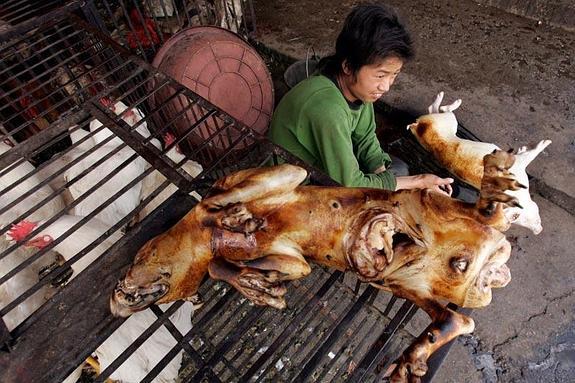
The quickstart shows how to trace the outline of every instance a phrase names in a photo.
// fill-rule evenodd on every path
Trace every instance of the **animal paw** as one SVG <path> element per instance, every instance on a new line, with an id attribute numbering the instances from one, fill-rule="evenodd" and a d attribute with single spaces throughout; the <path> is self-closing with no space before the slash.
<path id="1" fill-rule="evenodd" d="M 426 359 L 424 355 L 420 355 L 416 357 L 411 353 L 406 355 L 405 354 L 401 356 L 390 378 L 390 382 L 395 383 L 405 383 L 420 382 L 420 380 L 427 372 L 428 368 Z"/>
<path id="2" fill-rule="evenodd" d="M 515 156 L 511 151 L 507 152 L 496 149 L 493 153 L 489 154 L 484 157 L 484 172 L 481 185 L 479 207 L 484 215 L 492 215 L 498 203 L 502 203 L 509 206 L 518 207 L 522 208 L 516 197 L 504 193 L 509 190 L 514 191 L 527 187 L 516 180 L 514 175 L 509 172 L 515 161 Z"/>
<path id="3" fill-rule="evenodd" d="M 285 284 L 281 282 L 282 273 L 275 271 L 264 271 L 248 267 L 239 267 L 222 259 L 213 259 L 208 266 L 210 277 L 217 280 L 222 280 L 230 284 L 256 305 L 268 305 L 280 309 L 286 308 L 286 304 L 283 297 L 287 291 Z"/>
<path id="4" fill-rule="evenodd" d="M 253 216 L 243 204 L 235 204 L 228 208 L 224 209 L 221 213 L 220 222 L 222 227 L 231 231 L 244 233 L 245 234 L 250 234 L 260 229 L 264 226 L 265 222 L 264 220 Z"/>

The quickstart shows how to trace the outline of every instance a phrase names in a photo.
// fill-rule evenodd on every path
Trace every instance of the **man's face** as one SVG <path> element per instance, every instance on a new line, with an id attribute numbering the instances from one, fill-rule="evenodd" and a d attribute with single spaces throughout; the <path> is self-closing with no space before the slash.
<path id="1" fill-rule="evenodd" d="M 344 63 L 344 76 L 342 76 L 340 85 L 342 88 L 344 96 L 351 102 L 358 100 L 365 102 L 374 102 L 384 94 L 388 92 L 396 77 L 399 73 L 403 65 L 403 61 L 396 57 L 389 57 L 372 64 L 363 66 L 354 76 Z"/>

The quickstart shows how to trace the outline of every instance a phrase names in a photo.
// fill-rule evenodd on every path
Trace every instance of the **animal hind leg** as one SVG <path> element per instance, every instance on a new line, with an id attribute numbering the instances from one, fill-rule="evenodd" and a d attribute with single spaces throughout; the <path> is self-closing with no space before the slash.
<path id="1" fill-rule="evenodd" d="M 467 316 L 445 307 L 435 302 L 428 301 L 420 306 L 432 317 L 432 322 L 423 332 L 404 352 L 398 360 L 391 376 L 390 382 L 397 383 L 411 383 L 420 382 L 421 377 L 425 375 L 428 369 L 427 364 L 428 358 L 438 349 L 459 335 L 471 333 L 474 329 L 474 323 L 472 319 Z"/>
<path id="2" fill-rule="evenodd" d="M 220 192 L 203 200 L 196 208 L 196 214 L 204 226 L 214 227 L 247 234 L 257 231 L 265 226 L 265 222 L 262 218 L 254 217 L 250 211 L 246 208 L 245 204 L 251 201 L 268 197 L 292 192 L 307 176 L 305 169 L 293 165 L 286 164 L 275 167 L 251 169 L 244 170 L 231 174 L 215 183 L 214 189 Z"/>
<path id="3" fill-rule="evenodd" d="M 533 146 L 524 146 L 519 149 L 516 156 L 516 161 L 521 161 L 525 167 L 545 149 L 553 141 L 549 140 L 542 140 Z"/>
<path id="4" fill-rule="evenodd" d="M 213 212 L 231 204 L 244 203 L 278 194 L 282 194 L 293 190 L 307 177 L 307 171 L 300 167 L 288 164 L 285 164 L 277 166 L 264 168 L 248 169 L 231 174 L 221 179 L 214 184 L 214 189 L 220 192 L 203 200 L 198 206 L 202 207 L 208 211 Z"/>
<path id="5" fill-rule="evenodd" d="M 262 257 L 254 260 L 233 262 L 220 257 L 211 260 L 208 269 L 211 278 L 225 281 L 233 286 L 241 293 L 257 305 L 268 305 L 280 309 L 286 308 L 286 304 L 283 297 L 286 292 L 285 281 L 299 279 L 309 274 L 311 268 L 304 258 L 300 256 L 278 254 Z"/>

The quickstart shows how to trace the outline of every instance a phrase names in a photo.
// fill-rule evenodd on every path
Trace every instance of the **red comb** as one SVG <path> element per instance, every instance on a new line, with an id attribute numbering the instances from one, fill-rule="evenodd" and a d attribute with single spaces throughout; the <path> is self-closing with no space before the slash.
<path id="1" fill-rule="evenodd" d="M 24 220 L 16 224 L 13 224 L 11 228 L 6 235 L 8 240 L 17 241 L 21 241 L 27 236 L 38 226 L 38 222 Z"/>
<path id="2" fill-rule="evenodd" d="M 111 108 L 113 104 L 109 97 L 103 97 L 101 98 L 100 99 L 100 103 L 106 107 L 109 108 Z"/>
<path id="3" fill-rule="evenodd" d="M 171 133 L 169 132 L 165 134 L 163 138 L 166 146 L 168 146 L 172 144 L 176 139 L 176 137 Z"/>

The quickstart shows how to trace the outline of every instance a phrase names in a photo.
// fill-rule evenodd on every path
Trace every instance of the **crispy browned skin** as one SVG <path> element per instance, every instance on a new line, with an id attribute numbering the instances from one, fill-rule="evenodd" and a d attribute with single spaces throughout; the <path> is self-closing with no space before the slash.
<path id="1" fill-rule="evenodd" d="M 456 138 L 457 122 L 453 113 L 438 113 L 421 116 L 415 123 L 408 126 L 421 145 L 435 157 L 439 162 L 443 166 L 462 180 L 479 189 L 480 189 L 483 172 L 483 164 L 482 160 L 485 155 L 499 148 L 495 145 L 487 143 Z"/>
<path id="2" fill-rule="evenodd" d="M 492 287 L 502 287 L 510 281 L 509 270 L 505 264 L 510 254 L 510 245 L 500 231 L 508 228 L 502 213 L 502 203 L 514 203 L 503 191 L 519 187 L 506 170 L 513 164 L 513 156 L 502 151 L 486 157 L 486 179 L 480 199 L 476 205 L 463 202 L 426 190 L 409 190 L 393 192 L 376 189 L 333 187 L 298 186 L 307 177 L 304 169 L 291 165 L 241 171 L 223 178 L 213 186 L 218 193 L 205 199 L 169 231 L 149 241 L 138 253 L 134 263 L 124 279 L 120 281 L 111 299 L 111 308 L 114 315 L 127 316 L 152 304 L 190 298 L 195 292 L 207 271 L 212 278 L 227 281 L 256 304 L 284 308 L 285 282 L 303 277 L 310 272 L 308 260 L 341 270 L 352 270 L 362 281 L 373 282 L 397 295 L 412 300 L 432 317 L 431 327 L 401 357 L 393 378 L 399 381 L 416 380 L 426 372 L 426 360 L 433 351 L 456 336 L 473 331 L 472 319 L 443 307 L 438 301 L 447 300 L 465 307 L 481 307 L 490 303 Z"/>

